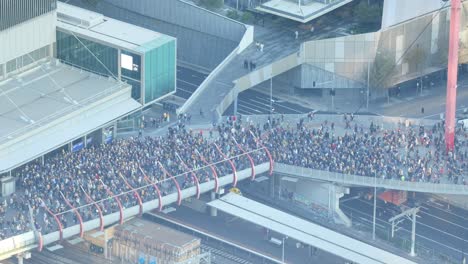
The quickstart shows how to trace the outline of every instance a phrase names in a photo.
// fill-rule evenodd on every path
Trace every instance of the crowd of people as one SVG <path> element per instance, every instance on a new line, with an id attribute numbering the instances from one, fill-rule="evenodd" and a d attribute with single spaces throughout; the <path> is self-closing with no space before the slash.
<path id="1" fill-rule="evenodd" d="M 79 219 L 70 206 L 76 207 L 84 221 L 99 217 L 98 205 L 104 215 L 118 211 L 120 206 L 126 208 L 138 205 L 138 197 L 144 202 L 159 198 L 154 186 L 159 189 L 162 196 L 177 192 L 176 182 L 182 189 L 214 179 L 213 167 L 219 176 L 231 174 L 233 164 L 237 170 L 248 169 L 252 165 L 246 151 L 256 164 L 268 162 L 269 158 L 261 143 L 268 148 L 275 162 L 340 173 L 398 179 L 404 181 L 417 181 L 437 183 L 443 179 L 458 184 L 465 184 L 464 172 L 467 168 L 468 154 L 466 150 L 466 131 L 464 127 L 457 127 L 455 152 L 446 153 L 444 146 L 444 127 L 441 122 L 431 127 L 397 125 L 396 129 L 385 129 L 373 123 L 365 126 L 353 116 L 345 115 L 342 121 L 336 123 L 328 121 L 317 122 L 312 114 L 306 119 L 302 119 L 294 126 L 285 125 L 282 118 L 269 119 L 264 125 L 232 119 L 216 126 L 207 134 L 192 131 L 185 128 L 185 118 L 175 126 L 170 128 L 165 136 L 151 137 L 140 136 L 114 140 L 110 143 L 90 146 L 78 152 L 63 151 L 43 162 L 33 162 L 26 165 L 17 173 L 17 192 L 0 203 L 0 239 L 24 232 L 33 228 L 45 233 L 58 230 L 55 214 L 64 227 L 78 223 Z M 87 205 L 95 201 L 100 201 L 95 205 Z"/>

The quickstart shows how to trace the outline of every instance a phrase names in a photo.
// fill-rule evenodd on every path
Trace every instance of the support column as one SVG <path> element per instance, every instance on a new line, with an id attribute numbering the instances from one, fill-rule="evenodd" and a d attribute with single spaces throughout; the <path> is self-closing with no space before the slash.
<path id="1" fill-rule="evenodd" d="M 105 259 L 109 259 L 108 252 L 108 243 L 107 234 L 107 230 L 104 230 L 104 253 L 103 251 L 105 258 Z"/>
<path id="2" fill-rule="evenodd" d="M 446 151 L 453 151 L 454 149 L 455 124 L 456 106 L 457 80 L 458 76 L 458 57 L 459 43 L 460 21 L 461 0 L 451 0 L 451 11 L 450 26 L 449 45 L 448 60 L 447 83 L 446 108 L 445 123 L 445 131 Z"/>
<path id="3" fill-rule="evenodd" d="M 215 217 L 217 216 L 217 209 L 213 207 L 210 207 L 210 216 Z M 216 192 L 212 191 L 210 194 L 211 198 L 211 201 L 216 200 Z"/>
<path id="4" fill-rule="evenodd" d="M 276 175 L 273 175 L 273 176 L 269 178 L 269 192 L 270 198 L 275 198 L 275 181 Z"/>
<path id="5" fill-rule="evenodd" d="M 23 256 L 21 255 L 17 255 L 18 263 L 19 264 L 23 264 Z"/>
<path id="6" fill-rule="evenodd" d="M 236 95 L 234 101 L 234 112 L 233 110 L 234 116 L 237 116 L 238 100 L 238 95 Z"/>
<path id="7" fill-rule="evenodd" d="M 416 257 L 415 248 L 415 244 L 416 226 L 416 217 L 417 213 L 415 212 L 413 212 L 412 217 L 412 234 L 411 239 L 412 237 L 411 246 L 411 250 L 410 255 L 414 257 L 415 255 Z"/>
<path id="8" fill-rule="evenodd" d="M 44 166 L 45 164 L 45 158 L 43 154 L 41 157 L 41 165 Z"/>
<path id="9" fill-rule="evenodd" d="M 351 227 L 352 223 L 350 219 L 343 212 L 340 207 L 340 198 L 344 197 L 345 189 L 347 187 L 342 187 L 334 185 L 329 185 L 332 190 L 330 199 L 333 207 L 334 217 L 335 220 L 340 220 L 345 226 L 350 227 Z"/>

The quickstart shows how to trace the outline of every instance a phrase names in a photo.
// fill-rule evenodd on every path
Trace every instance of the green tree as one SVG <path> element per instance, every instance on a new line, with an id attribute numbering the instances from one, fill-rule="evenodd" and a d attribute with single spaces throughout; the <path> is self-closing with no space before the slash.
<path id="1" fill-rule="evenodd" d="M 224 0 L 200 0 L 200 4 L 205 7 L 209 9 L 214 9 L 221 8 L 224 4 Z"/>
<path id="2" fill-rule="evenodd" d="M 391 57 L 387 52 L 379 52 L 376 56 L 373 62 L 370 66 L 369 87 L 372 90 L 384 90 L 392 85 L 391 79 L 395 72 L 395 67 L 396 65 L 394 61 Z"/>
<path id="3" fill-rule="evenodd" d="M 253 19 L 253 15 L 249 12 L 244 12 L 242 16 L 241 21 L 244 23 L 250 23 Z"/>

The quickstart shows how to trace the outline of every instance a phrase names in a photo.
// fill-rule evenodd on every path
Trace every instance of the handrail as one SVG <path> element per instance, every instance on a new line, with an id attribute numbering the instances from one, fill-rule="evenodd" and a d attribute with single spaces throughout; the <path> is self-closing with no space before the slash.
<path id="1" fill-rule="evenodd" d="M 99 226 L 100 231 L 103 231 L 104 229 L 104 222 L 102 210 L 98 203 L 95 203 L 93 202 L 95 202 L 88 194 L 80 184 L 80 187 L 89 203 L 94 203 L 97 210 L 99 215 L 100 221 L 100 228 Z"/>
<path id="2" fill-rule="evenodd" d="M 170 179 L 172 179 L 176 187 L 178 193 L 177 204 L 178 205 L 180 206 L 182 199 L 182 194 L 179 183 L 178 182 L 176 178 L 168 172 L 162 164 L 158 160 L 158 163 L 164 173 L 164 174 L 168 175 Z"/>
<path id="3" fill-rule="evenodd" d="M 79 221 L 80 229 L 80 235 L 79 233 L 80 238 L 83 238 L 84 233 L 83 224 L 83 220 L 81 215 L 77 209 L 71 203 L 60 190 L 60 193 L 66 204 L 73 210 Z"/>
<path id="4" fill-rule="evenodd" d="M 213 176 L 215 183 L 215 188 L 214 190 L 217 194 L 219 186 L 218 179 L 218 175 L 216 169 L 214 165 L 209 163 L 208 162 L 202 154 L 196 150 L 196 151 L 200 157 L 204 164 L 209 166 L 213 174 Z"/>
<path id="5" fill-rule="evenodd" d="M 143 209 L 143 205 L 142 200 L 140 194 L 136 191 L 134 187 L 130 185 L 123 175 L 120 172 L 119 174 L 120 176 L 126 185 L 129 189 L 134 191 L 134 195 L 136 196 L 138 204 L 139 204 L 140 208 L 140 214 L 142 214 Z"/>

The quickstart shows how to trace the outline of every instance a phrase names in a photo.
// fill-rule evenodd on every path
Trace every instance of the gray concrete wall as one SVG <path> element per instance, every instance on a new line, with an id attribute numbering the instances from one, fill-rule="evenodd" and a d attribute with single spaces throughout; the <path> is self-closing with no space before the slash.
<path id="1" fill-rule="evenodd" d="M 70 3 L 101 13 L 107 16 L 143 27 L 172 36 L 177 38 L 177 58 L 179 63 L 187 65 L 192 65 L 210 71 L 216 67 L 240 42 L 246 29 L 245 25 L 193 5 L 177 0 L 160 0 L 156 1 L 150 0 L 129 1 L 125 0 L 104 0 L 93 6 L 78 0 L 71 0 Z"/>

